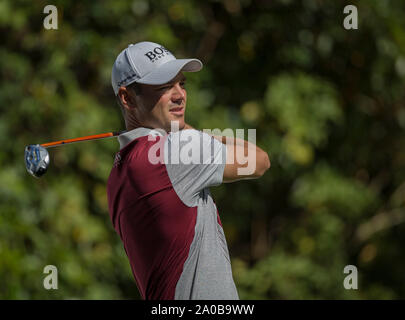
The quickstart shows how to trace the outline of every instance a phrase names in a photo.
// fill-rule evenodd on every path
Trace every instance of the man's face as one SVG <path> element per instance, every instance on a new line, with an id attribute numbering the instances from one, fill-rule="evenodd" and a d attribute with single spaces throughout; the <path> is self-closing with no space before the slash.
<path id="1" fill-rule="evenodd" d="M 140 93 L 135 98 L 139 113 L 140 119 L 139 119 L 142 124 L 150 127 L 163 129 L 167 132 L 170 132 L 171 125 L 171 121 L 178 121 L 180 130 L 184 128 L 185 124 L 185 114 L 187 94 L 185 88 L 185 77 L 181 72 L 171 81 L 162 85 L 150 85 L 140 84 Z"/>

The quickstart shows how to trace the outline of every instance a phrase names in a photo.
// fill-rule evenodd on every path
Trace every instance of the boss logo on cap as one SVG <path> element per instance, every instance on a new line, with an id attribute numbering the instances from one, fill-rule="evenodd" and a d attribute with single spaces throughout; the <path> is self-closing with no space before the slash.
<path id="1" fill-rule="evenodd" d="M 158 47 L 155 47 L 152 51 L 148 51 L 145 55 L 146 56 L 150 59 L 151 62 L 154 62 L 163 57 L 167 55 L 172 55 L 172 53 L 168 50 L 162 46 Z"/>

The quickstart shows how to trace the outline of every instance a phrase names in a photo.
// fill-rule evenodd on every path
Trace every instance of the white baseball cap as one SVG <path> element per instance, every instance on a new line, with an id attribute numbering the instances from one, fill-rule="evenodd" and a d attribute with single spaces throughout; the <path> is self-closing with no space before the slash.
<path id="1" fill-rule="evenodd" d="M 116 96 L 121 86 L 127 86 L 135 82 L 144 84 L 157 85 L 166 83 L 173 79 L 180 71 L 195 72 L 201 70 L 202 66 L 202 62 L 197 59 L 176 59 L 174 55 L 161 45 L 151 42 L 140 42 L 135 44 L 131 44 L 119 54 L 112 68 L 112 87 Z"/>

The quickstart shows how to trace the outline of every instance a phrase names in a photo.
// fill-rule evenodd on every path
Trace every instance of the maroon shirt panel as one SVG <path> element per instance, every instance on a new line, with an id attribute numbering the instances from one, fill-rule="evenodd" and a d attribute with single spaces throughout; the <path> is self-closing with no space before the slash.
<path id="1" fill-rule="evenodd" d="M 187 207 L 178 197 L 172 185 L 167 173 L 165 164 L 151 164 L 148 159 L 148 150 L 156 143 L 164 143 L 165 137 L 157 137 L 157 141 L 148 141 L 147 135 L 134 140 L 117 153 L 121 159 L 115 163 L 108 180 L 107 189 L 110 216 L 114 227 L 123 242 L 137 285 L 143 299 L 174 299 L 176 285 L 180 277 L 193 240 L 197 214 L 197 207 Z"/>

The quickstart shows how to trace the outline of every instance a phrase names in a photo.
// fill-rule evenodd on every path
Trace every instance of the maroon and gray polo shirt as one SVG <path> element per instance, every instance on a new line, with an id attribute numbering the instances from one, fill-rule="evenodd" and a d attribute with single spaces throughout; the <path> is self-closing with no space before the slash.
<path id="1" fill-rule="evenodd" d="M 143 299 L 239 299 L 233 279 L 228 249 L 224 233 L 216 206 L 208 188 L 222 183 L 226 157 L 226 146 L 207 134 L 196 130 L 183 130 L 168 134 L 146 128 L 138 128 L 119 136 L 120 148 L 107 183 L 107 190 L 110 216 L 114 227 L 122 241 L 127 255 L 139 290 Z M 184 161 L 184 156 L 192 153 L 192 161 Z"/>

